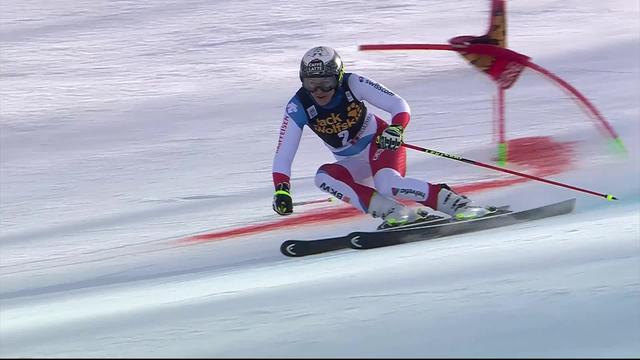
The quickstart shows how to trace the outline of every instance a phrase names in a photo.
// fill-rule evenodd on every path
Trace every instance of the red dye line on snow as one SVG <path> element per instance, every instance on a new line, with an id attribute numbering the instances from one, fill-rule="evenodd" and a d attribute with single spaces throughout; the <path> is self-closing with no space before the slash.
<path id="1" fill-rule="evenodd" d="M 571 143 L 556 143 L 548 137 L 529 137 L 508 141 L 508 162 L 532 168 L 531 174 L 538 177 L 545 177 L 560 173 L 568 169 L 571 164 L 573 150 Z M 354 208 L 350 207 L 341 207 L 332 209 L 320 209 L 302 214 L 295 214 L 271 222 L 252 225 L 227 230 L 191 236 L 180 241 L 189 243 L 219 240 L 261 232 L 298 226 L 344 219 L 364 215 Z M 461 185 L 451 185 L 457 192 L 468 194 L 486 190 L 509 186 L 531 180 L 521 177 L 516 178 Z"/>
<path id="2" fill-rule="evenodd" d="M 195 242 L 210 241 L 224 239 L 236 236 L 241 236 L 261 232 L 301 225 L 311 224 L 321 222 L 325 223 L 329 220 L 341 219 L 361 215 L 359 211 L 351 207 L 345 207 L 341 208 L 328 210 L 318 210 L 298 215 L 291 215 L 286 217 L 281 220 L 265 223 L 253 225 L 217 232 L 192 236 L 182 240 L 184 242 Z"/>

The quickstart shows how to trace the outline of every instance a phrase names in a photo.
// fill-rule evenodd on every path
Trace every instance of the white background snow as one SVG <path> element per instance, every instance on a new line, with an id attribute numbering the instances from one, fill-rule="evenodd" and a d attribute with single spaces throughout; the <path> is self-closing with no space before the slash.
<path id="1" fill-rule="evenodd" d="M 313 238 L 375 228 L 377 222 L 365 216 L 188 245 L 176 241 L 186 236 L 281 219 L 271 210 L 271 161 L 285 104 L 300 85 L 297 73 L 300 56 L 313 45 L 336 47 L 349 71 L 360 72 L 390 87 L 409 101 L 414 115 L 406 136 L 407 142 L 489 163 L 495 154 L 491 126 L 493 83 L 454 53 L 417 51 L 359 52 L 359 44 L 392 43 L 444 43 L 453 36 L 486 32 L 490 1 L 189 1 L 24 0 L 0 2 L 0 357 L 636 357 L 640 355 L 640 121 L 640 3 L 627 0 L 508 1 L 508 46 L 572 83 L 600 109 L 621 136 L 628 151 L 626 157 L 613 151 L 596 125 L 558 88 L 528 70 L 508 93 L 507 134 L 510 139 L 544 135 L 575 144 L 572 167 L 552 180 L 621 197 L 617 202 L 538 182 L 472 194 L 476 201 L 523 208 L 574 197 L 579 201 L 573 214 L 496 230 L 362 252 L 349 250 L 298 259 L 285 258 L 278 251 L 282 239 Z M 509 175 L 409 151 L 409 176 L 462 185 Z M 333 159 L 307 128 L 293 168 L 293 192 L 296 202 L 326 196 L 312 185 L 316 167 Z M 330 210 L 343 204 L 296 207 L 298 215 L 325 206 Z"/>

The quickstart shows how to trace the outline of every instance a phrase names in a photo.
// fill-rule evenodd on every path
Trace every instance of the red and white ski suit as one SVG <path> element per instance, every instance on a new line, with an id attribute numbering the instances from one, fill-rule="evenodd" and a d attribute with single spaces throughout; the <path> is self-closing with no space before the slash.
<path id="1" fill-rule="evenodd" d="M 317 134 L 334 155 L 337 161 L 320 166 L 315 176 L 315 184 L 322 190 L 352 205 L 364 213 L 368 212 L 370 202 L 375 192 L 389 198 L 415 201 L 435 209 L 437 193 L 440 188 L 425 181 L 406 177 L 406 150 L 403 146 L 394 151 L 378 149 L 374 141 L 389 124 L 369 111 L 365 106 L 364 101 L 391 114 L 391 123 L 407 127 L 410 121 L 410 107 L 404 99 L 377 82 L 355 73 L 346 73 L 342 84 L 338 87 L 332 100 L 325 106 L 319 106 L 302 87 L 291 99 L 286 106 L 272 168 L 274 185 L 284 182 L 290 182 L 292 163 L 298 148 L 305 125 Z"/>

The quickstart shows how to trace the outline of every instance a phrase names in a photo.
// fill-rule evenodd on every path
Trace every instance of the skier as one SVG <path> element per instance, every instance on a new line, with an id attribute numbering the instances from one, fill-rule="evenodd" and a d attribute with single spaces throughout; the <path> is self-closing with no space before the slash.
<path id="1" fill-rule="evenodd" d="M 301 61 L 299 75 L 302 85 L 286 106 L 272 168 L 275 191 L 272 206 L 279 215 L 290 215 L 293 211 L 290 180 L 292 163 L 300 142 L 305 124 L 322 139 L 338 161 L 321 165 L 315 176 L 315 183 L 320 189 L 366 213 L 383 220 L 379 228 L 392 227 L 420 220 L 428 216 L 430 208 L 460 219 L 482 216 L 490 211 L 486 208 L 473 205 L 470 199 L 454 192 L 449 186 L 406 177 L 406 149 L 402 146 L 404 130 L 410 122 L 410 107 L 404 99 L 377 82 L 356 73 L 345 73 L 342 59 L 334 49 L 321 45 L 307 51 Z M 369 111 L 363 100 L 391 114 L 390 124 Z M 408 200 L 418 203 L 419 207 L 408 207 L 398 200 Z"/>

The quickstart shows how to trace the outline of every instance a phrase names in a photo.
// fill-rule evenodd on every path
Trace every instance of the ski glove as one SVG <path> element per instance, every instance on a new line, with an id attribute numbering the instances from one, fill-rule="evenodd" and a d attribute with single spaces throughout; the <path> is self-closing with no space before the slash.
<path id="1" fill-rule="evenodd" d="M 275 212 L 281 215 L 289 215 L 293 213 L 293 204 L 291 195 L 289 191 L 290 187 L 289 183 L 278 183 L 276 187 L 272 205 Z"/>
<path id="2" fill-rule="evenodd" d="M 377 137 L 376 142 L 379 149 L 386 149 L 394 151 L 400 147 L 403 142 L 403 134 L 404 128 L 400 125 L 390 125 Z"/>

